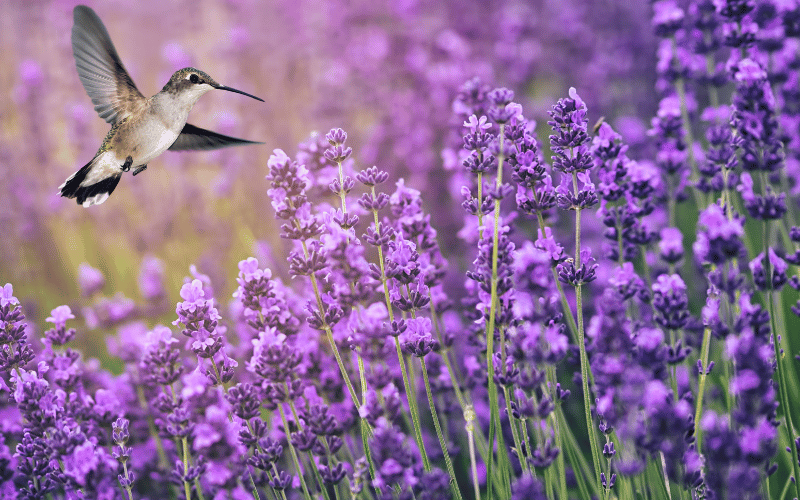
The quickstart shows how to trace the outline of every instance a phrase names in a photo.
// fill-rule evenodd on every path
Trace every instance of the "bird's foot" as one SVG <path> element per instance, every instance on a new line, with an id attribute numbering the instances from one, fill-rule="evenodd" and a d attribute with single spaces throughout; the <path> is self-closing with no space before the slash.
<path id="1" fill-rule="evenodd" d="M 140 173 L 147 169 L 147 165 L 142 165 L 138 167 L 133 171 L 132 175 L 135 176 Z"/>
<path id="2" fill-rule="evenodd" d="M 125 162 L 120 169 L 124 172 L 128 172 L 132 166 L 133 160 L 132 156 L 128 155 Z"/>

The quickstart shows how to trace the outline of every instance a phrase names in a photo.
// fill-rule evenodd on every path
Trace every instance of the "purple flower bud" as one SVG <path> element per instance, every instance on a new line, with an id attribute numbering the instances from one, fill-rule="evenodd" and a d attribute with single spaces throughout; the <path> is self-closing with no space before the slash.
<path id="1" fill-rule="evenodd" d="M 674 0 L 658 0 L 653 5 L 654 13 L 652 22 L 655 29 L 655 34 L 660 37 L 665 38 L 672 36 L 681 26 L 684 16 L 684 11 L 678 7 Z"/>
<path id="2" fill-rule="evenodd" d="M 334 485 L 339 483 L 345 477 L 346 473 L 341 462 L 332 467 L 324 465 L 319 466 L 319 471 L 323 480 L 325 483 Z"/>
<path id="3" fill-rule="evenodd" d="M 361 171 L 356 174 L 356 179 L 363 184 L 367 186 L 373 186 L 381 184 L 387 180 L 389 176 L 387 172 L 380 170 L 375 166 L 374 166 Z"/>
<path id="4" fill-rule="evenodd" d="M 358 202 L 359 205 L 366 210 L 373 211 L 377 211 L 382 209 L 388 204 L 389 200 L 389 196 L 382 192 L 374 196 L 370 193 L 363 193 Z"/>
<path id="5" fill-rule="evenodd" d="M 544 500 L 547 498 L 544 487 L 540 480 L 529 475 L 524 475 L 517 480 L 516 480 L 512 486 L 512 493 L 511 500 Z"/>
<path id="6" fill-rule="evenodd" d="M 596 270 L 598 266 L 595 259 L 591 255 L 591 249 L 585 248 L 581 250 L 582 263 L 579 268 L 576 268 L 575 263 L 573 259 L 569 259 L 557 265 L 558 277 L 561 282 L 575 286 L 586 284 L 596 280 Z"/>
<path id="7" fill-rule="evenodd" d="M 352 152 L 352 148 L 341 145 L 336 145 L 329 148 L 325 150 L 324 154 L 325 158 L 333 162 L 340 163 L 344 161 L 351 156 Z"/>
<path id="8" fill-rule="evenodd" d="M 520 105 L 516 103 L 510 102 L 503 105 L 496 105 L 489 108 L 488 112 L 491 119 L 499 125 L 503 125 L 514 119 L 521 121 L 522 117 L 522 109 Z M 509 156 L 504 150 L 503 156 Z"/>
<path id="9" fill-rule="evenodd" d="M 272 479 L 269 480 L 269 486 L 277 490 L 284 490 L 288 488 L 291 484 L 294 477 L 289 475 L 284 471 L 280 471 L 277 475 L 273 475 Z"/>
<path id="10" fill-rule="evenodd" d="M 532 454 L 528 459 L 531 464 L 537 467 L 549 467 L 555 460 L 560 452 L 560 448 L 556 447 L 550 438 L 548 438 L 543 445 L 535 449 Z"/>
<path id="11" fill-rule="evenodd" d="M 121 417 L 114 421 L 112 428 L 112 438 L 114 442 L 120 445 L 124 445 L 128 440 L 130 436 L 129 429 L 129 420 Z"/>
<path id="12" fill-rule="evenodd" d="M 558 207 L 564 210 L 581 210 L 593 207 L 598 201 L 595 187 L 590 178 L 588 172 L 582 171 L 577 174 L 579 188 L 577 192 L 573 191 L 573 180 L 571 176 L 566 174 L 562 175 L 562 181 L 556 190 Z"/>
<path id="13" fill-rule="evenodd" d="M 97 471 L 100 466 L 100 454 L 96 452 L 96 445 L 87 440 L 81 444 L 74 447 L 71 453 L 61 458 L 64 474 L 78 484 L 82 486 L 86 485 L 87 480 L 87 476 Z"/>
<path id="14" fill-rule="evenodd" d="M 492 155 L 483 155 L 474 151 L 471 155 L 464 159 L 462 163 L 463 167 L 469 172 L 474 174 L 492 172 L 496 170 L 497 166 L 497 159 Z"/>
<path id="15" fill-rule="evenodd" d="M 749 262 L 749 266 L 757 289 L 763 291 L 768 289 L 775 290 L 780 290 L 787 281 L 787 277 L 786 272 L 788 268 L 788 264 L 776 254 L 771 247 L 768 250 L 769 259 L 768 266 L 771 271 L 771 283 L 768 284 L 764 265 L 765 255 L 763 251 L 754 259 Z"/>
<path id="16" fill-rule="evenodd" d="M 346 213 L 342 213 L 341 209 L 337 209 L 334 213 L 332 217 L 333 222 L 337 224 L 343 229 L 350 229 L 358 223 L 359 219 L 357 215 Z"/>
<path id="17" fill-rule="evenodd" d="M 669 227 L 661 229 L 659 246 L 661 257 L 667 262 L 671 264 L 675 264 L 680 261 L 683 256 L 683 236 L 680 229 Z"/>
<path id="18" fill-rule="evenodd" d="M 326 134 L 325 138 L 329 143 L 332 146 L 342 145 L 346 142 L 347 136 L 346 132 L 340 128 L 333 128 Z"/>
<path id="19" fill-rule="evenodd" d="M 469 129 L 473 133 L 478 132 L 482 130 L 486 130 L 491 128 L 491 124 L 486 122 L 488 121 L 487 116 L 481 116 L 479 120 L 475 114 L 470 116 L 468 120 L 463 123 L 463 126 Z"/>
<path id="20" fill-rule="evenodd" d="M 76 318 L 71 311 L 70 307 L 65 305 L 57 307 L 51 311 L 51 316 L 45 320 L 54 324 L 56 328 L 59 328 L 65 326 L 67 320 Z"/>
<path id="21" fill-rule="evenodd" d="M 506 88 L 496 88 L 489 92 L 487 96 L 496 106 L 504 106 L 510 103 L 514 98 L 514 92 Z"/>
<path id="22" fill-rule="evenodd" d="M 719 265 L 735 257 L 742 257 L 745 251 L 742 239 L 744 235 L 743 219 L 735 217 L 728 219 L 720 206 L 713 204 L 700 213 L 698 224 L 699 231 L 697 239 L 693 245 L 694 254 L 700 262 L 708 262 Z"/>

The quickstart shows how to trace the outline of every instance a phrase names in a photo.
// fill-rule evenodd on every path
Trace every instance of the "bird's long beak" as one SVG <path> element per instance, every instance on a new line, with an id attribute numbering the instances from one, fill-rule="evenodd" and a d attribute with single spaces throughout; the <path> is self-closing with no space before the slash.
<path id="1" fill-rule="evenodd" d="M 237 89 L 236 89 L 222 85 L 220 85 L 215 88 L 241 94 L 263 102 L 265 102 L 264 100 L 255 96 Z"/>

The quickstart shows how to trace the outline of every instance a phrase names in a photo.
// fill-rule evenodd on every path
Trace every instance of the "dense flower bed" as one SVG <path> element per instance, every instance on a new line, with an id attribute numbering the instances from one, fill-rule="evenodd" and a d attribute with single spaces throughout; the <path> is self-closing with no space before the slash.
<path id="1" fill-rule="evenodd" d="M 363 167 L 340 127 L 300 145 L 294 156 L 276 148 L 266 163 L 263 185 L 288 250 L 270 269 L 254 257 L 239 262 L 233 299 L 215 294 L 210 278 L 194 268 L 182 287 L 171 325 L 129 321 L 157 315 L 165 302 L 160 261 L 147 259 L 139 279 L 144 305 L 122 298 L 97 300 L 80 312 L 88 327 L 121 325 L 112 350 L 124 366 L 117 376 L 69 346 L 82 331 L 70 306 L 55 307 L 41 336 L 28 324 L 10 283 L 0 291 L 0 423 L 0 490 L 5 498 L 338 498 L 388 499 L 791 498 L 800 496 L 798 404 L 800 389 L 795 367 L 800 255 L 798 207 L 800 164 L 800 8 L 796 0 L 699 0 L 684 6 L 673 0 L 654 1 L 652 25 L 659 39 L 656 111 L 645 139 L 632 148 L 621 133 L 594 115 L 582 98 L 580 80 L 541 117 L 525 110 L 513 91 L 474 78 L 461 83 L 451 107 L 454 134 L 443 134 L 440 148 L 456 167 L 425 192 L 379 166 Z M 86 264 L 78 271 L 81 290 L 89 298 L 105 287 L 103 273 Z M 454 213 L 460 203 L 458 234 L 440 234 L 431 208 Z"/>

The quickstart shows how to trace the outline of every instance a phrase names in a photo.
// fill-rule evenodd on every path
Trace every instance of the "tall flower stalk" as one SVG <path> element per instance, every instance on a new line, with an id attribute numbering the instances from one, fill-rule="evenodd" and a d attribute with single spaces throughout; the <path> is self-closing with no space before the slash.
<path id="1" fill-rule="evenodd" d="M 558 265 L 559 281 L 575 287 L 577 326 L 577 340 L 580 353 L 581 376 L 584 399 L 585 416 L 592 454 L 596 484 L 600 483 L 600 468 L 601 458 L 591 412 L 592 400 L 589 390 L 590 370 L 588 357 L 586 352 L 583 310 L 583 286 L 594 280 L 597 265 L 591 257 L 591 250 L 581 248 L 581 214 L 583 210 L 593 207 L 598 200 L 594 185 L 589 176 L 589 170 L 594 164 L 587 148 L 590 141 L 585 105 L 578 95 L 575 89 L 571 87 L 568 98 L 561 99 L 549 113 L 551 119 L 548 123 L 554 132 L 550 137 L 550 142 L 553 153 L 553 169 L 562 172 L 562 180 L 557 190 L 557 201 L 559 208 L 575 211 L 575 258 Z"/>

